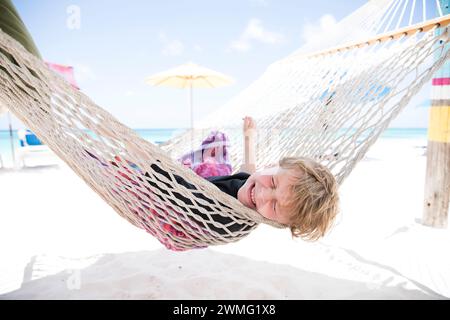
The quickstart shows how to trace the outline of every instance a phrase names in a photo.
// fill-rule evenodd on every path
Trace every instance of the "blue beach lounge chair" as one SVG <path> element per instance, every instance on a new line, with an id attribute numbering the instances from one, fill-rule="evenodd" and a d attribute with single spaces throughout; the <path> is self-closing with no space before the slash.
<path id="1" fill-rule="evenodd" d="M 52 151 L 44 144 L 40 141 L 34 133 L 29 130 L 19 130 L 18 135 L 20 146 L 16 149 L 17 159 L 17 167 L 27 167 L 25 159 L 32 158 L 43 158 L 41 157 L 49 158 L 50 156 L 55 157 Z"/>

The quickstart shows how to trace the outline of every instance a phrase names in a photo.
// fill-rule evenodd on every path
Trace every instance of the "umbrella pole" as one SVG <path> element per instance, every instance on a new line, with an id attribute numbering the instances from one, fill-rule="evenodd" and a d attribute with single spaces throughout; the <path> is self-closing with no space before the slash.
<path id="1" fill-rule="evenodd" d="M 189 90 L 189 94 L 190 112 L 190 116 L 191 134 L 191 150 L 194 151 L 194 128 L 193 109 L 193 94 L 192 81 L 190 81 Z"/>
<path id="2" fill-rule="evenodd" d="M 9 131 L 10 139 L 11 149 L 12 155 L 13 165 L 15 165 L 15 154 L 14 147 L 13 136 L 12 125 L 10 113 L 8 110 L 7 114 L 9 126 Z"/>

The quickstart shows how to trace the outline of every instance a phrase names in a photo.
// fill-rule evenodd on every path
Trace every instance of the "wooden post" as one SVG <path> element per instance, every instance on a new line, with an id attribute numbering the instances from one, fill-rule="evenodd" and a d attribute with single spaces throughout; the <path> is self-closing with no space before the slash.
<path id="1" fill-rule="evenodd" d="M 427 160 L 424 204 L 423 219 L 422 223 L 425 225 L 440 228 L 447 228 L 448 224 L 448 216 L 450 196 L 450 62 L 446 62 L 444 66 L 436 73 L 432 81 L 432 92 L 428 133 Z M 439 0 L 444 15 L 449 13 L 450 0 Z M 443 28 L 436 31 L 442 33 Z"/>

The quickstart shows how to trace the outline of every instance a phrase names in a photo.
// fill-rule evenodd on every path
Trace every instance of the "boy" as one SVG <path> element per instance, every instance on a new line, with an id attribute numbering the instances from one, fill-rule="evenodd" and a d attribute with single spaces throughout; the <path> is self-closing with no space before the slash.
<path id="1" fill-rule="evenodd" d="M 254 141 L 256 133 L 256 125 L 251 117 L 244 117 L 245 162 L 241 169 L 250 173 L 241 172 L 232 176 L 210 177 L 206 179 L 214 184 L 221 190 L 236 198 L 245 206 L 257 211 L 266 218 L 289 226 L 293 237 L 300 237 L 306 240 L 316 241 L 330 229 L 338 211 L 339 198 L 338 193 L 338 186 L 332 173 L 324 166 L 310 159 L 304 158 L 284 158 L 280 160 L 279 165 L 256 172 L 254 162 Z"/>

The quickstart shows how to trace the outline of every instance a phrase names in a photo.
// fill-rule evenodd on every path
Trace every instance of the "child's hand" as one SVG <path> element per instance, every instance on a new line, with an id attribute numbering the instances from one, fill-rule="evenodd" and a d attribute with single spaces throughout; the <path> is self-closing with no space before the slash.
<path id="1" fill-rule="evenodd" d="M 243 127 L 244 134 L 248 133 L 249 132 L 254 129 L 256 129 L 256 124 L 253 118 L 249 116 L 247 116 L 243 118 L 244 122 Z"/>
<path id="2" fill-rule="evenodd" d="M 244 148 L 244 163 L 241 169 L 242 171 L 247 172 L 251 174 L 255 171 L 255 151 L 256 129 L 256 124 L 252 117 L 247 116 L 243 118 L 244 122 L 243 126 Z"/>

